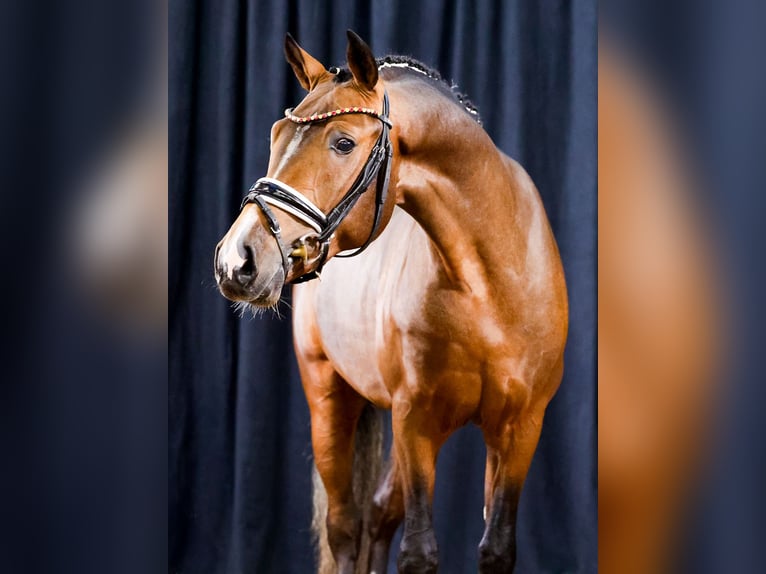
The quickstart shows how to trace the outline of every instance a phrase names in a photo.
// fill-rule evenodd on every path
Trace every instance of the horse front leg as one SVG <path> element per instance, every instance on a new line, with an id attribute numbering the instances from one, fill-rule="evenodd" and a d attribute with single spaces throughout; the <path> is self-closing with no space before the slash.
<path id="1" fill-rule="evenodd" d="M 543 416 L 542 412 L 521 413 L 513 423 L 501 425 L 495 429 L 484 432 L 488 452 L 485 494 L 487 500 L 485 509 L 486 519 L 485 531 L 479 546 L 479 574 L 512 574 L 516 560 L 516 529 L 517 511 L 523 484 L 539 439 Z"/>
<path id="2" fill-rule="evenodd" d="M 404 531 L 397 562 L 399 574 L 434 574 L 438 569 L 438 548 L 432 521 L 432 506 L 435 478 L 435 468 L 438 452 L 446 437 L 436 427 L 436 417 L 425 408 L 413 408 L 414 401 L 408 398 L 394 398 L 392 413 L 394 447 L 400 472 L 405 511 Z"/>
<path id="3" fill-rule="evenodd" d="M 327 493 L 327 540 L 336 563 L 338 574 L 354 574 L 361 534 L 362 520 L 361 512 L 354 500 L 352 475 L 354 440 L 356 426 L 366 402 L 335 371 L 328 371 L 330 365 L 325 365 L 326 376 L 310 378 L 310 384 L 304 384 L 311 414 L 312 443 L 316 467 Z"/>

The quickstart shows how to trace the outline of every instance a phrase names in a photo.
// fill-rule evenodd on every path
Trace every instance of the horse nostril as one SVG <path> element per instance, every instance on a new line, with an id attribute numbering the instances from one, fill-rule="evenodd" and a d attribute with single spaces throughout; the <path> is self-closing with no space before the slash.
<path id="1" fill-rule="evenodd" d="M 242 266 L 234 269 L 234 277 L 240 285 L 245 286 L 249 284 L 254 278 L 256 274 L 256 270 L 253 253 L 250 247 L 245 247 L 245 261 Z"/>

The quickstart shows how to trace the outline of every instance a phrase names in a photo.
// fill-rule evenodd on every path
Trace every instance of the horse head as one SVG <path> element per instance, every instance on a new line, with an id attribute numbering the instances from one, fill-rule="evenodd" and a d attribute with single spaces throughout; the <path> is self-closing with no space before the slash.
<path id="1" fill-rule="evenodd" d="M 258 180 L 245 198 L 240 214 L 215 249 L 215 273 L 219 288 L 225 297 L 263 307 L 271 306 L 278 302 L 284 284 L 314 278 L 329 259 L 341 252 L 365 247 L 383 227 L 393 208 L 393 198 L 387 199 L 386 191 L 391 160 L 391 143 L 389 137 L 388 98 L 372 51 L 354 32 L 348 31 L 347 70 L 327 69 L 287 35 L 285 42 L 285 55 L 297 78 L 308 94 L 298 106 L 285 112 L 285 117 L 274 123 L 271 132 L 271 147 L 267 176 Z"/>

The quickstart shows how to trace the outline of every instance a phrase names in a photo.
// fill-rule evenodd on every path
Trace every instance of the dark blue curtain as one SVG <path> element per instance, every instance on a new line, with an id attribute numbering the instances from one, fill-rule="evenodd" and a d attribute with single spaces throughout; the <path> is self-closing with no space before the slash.
<path id="1" fill-rule="evenodd" d="M 439 69 L 478 105 L 486 128 L 499 147 L 524 165 L 539 188 L 561 250 L 568 283 L 571 313 L 564 382 L 549 408 L 542 436 L 522 497 L 518 532 L 520 572 L 595 572 L 596 566 L 596 173 L 596 9 L 594 1 L 393 0 L 385 2 L 196 0 L 170 3 L 170 223 L 169 572 L 182 574 L 305 573 L 313 568 L 309 527 L 311 506 L 309 417 L 292 352 L 290 317 L 240 318 L 217 292 L 212 273 L 213 248 L 235 217 L 247 185 L 266 172 L 270 124 L 304 96 L 282 54 L 283 36 L 289 30 L 308 51 L 328 66 L 344 62 L 346 27 L 358 32 L 380 57 L 388 53 L 407 54 Z M 479 431 L 469 426 L 452 437 L 440 454 L 434 514 L 443 573 L 475 572 L 482 528 L 482 495 L 485 454 Z"/>

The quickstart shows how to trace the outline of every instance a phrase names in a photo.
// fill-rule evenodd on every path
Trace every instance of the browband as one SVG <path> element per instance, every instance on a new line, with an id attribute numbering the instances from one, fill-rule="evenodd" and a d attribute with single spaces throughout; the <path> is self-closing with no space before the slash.
<path id="1" fill-rule="evenodd" d="M 372 116 L 388 125 L 389 128 L 393 127 L 388 117 L 379 113 L 374 109 L 362 107 L 346 107 L 322 113 L 314 113 L 309 116 L 297 116 L 292 113 L 295 108 L 289 108 L 284 111 L 285 117 L 294 122 L 300 124 L 322 121 L 330 118 L 345 114 L 364 114 Z"/>

